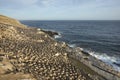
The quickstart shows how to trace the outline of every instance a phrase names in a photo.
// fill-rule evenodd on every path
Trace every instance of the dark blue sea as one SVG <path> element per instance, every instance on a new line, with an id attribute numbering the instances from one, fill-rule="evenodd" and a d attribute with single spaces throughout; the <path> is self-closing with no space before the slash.
<path id="1" fill-rule="evenodd" d="M 68 46 L 75 47 L 79 47 L 83 49 L 83 50 L 87 52 L 91 55 L 94 56 L 99 59 L 111 65 L 118 70 L 120 70 L 120 21 L 94 21 L 75 21 L 45 21 L 29 20 L 20 21 L 23 23 L 23 24 L 34 27 L 43 28 L 41 29 L 56 31 L 60 33 L 59 37 L 55 37 L 60 41 L 64 41 L 70 45 Z"/>

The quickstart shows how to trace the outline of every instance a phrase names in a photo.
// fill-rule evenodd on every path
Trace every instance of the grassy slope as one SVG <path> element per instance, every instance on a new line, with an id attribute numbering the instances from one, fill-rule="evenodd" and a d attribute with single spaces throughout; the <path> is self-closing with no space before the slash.
<path id="1" fill-rule="evenodd" d="M 2 23 L 11 25 L 12 24 L 14 26 L 20 27 L 24 27 L 26 26 L 22 24 L 18 21 L 14 19 L 10 18 L 6 16 L 0 15 L 0 23 Z"/>

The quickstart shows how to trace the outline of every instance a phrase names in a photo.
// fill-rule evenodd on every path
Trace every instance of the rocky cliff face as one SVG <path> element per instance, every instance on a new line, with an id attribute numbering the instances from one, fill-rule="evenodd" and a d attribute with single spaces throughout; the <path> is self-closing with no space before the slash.
<path id="1" fill-rule="evenodd" d="M 51 37 L 49 37 L 53 35 L 53 33 L 51 34 L 49 31 L 47 32 L 40 29 L 27 27 L 24 25 L 13 19 L 3 16 L 0 15 L 0 80 L 21 80 L 25 79 L 29 80 L 94 80 L 102 80 L 106 79 L 104 78 L 93 71 L 89 69 L 89 71 L 86 71 L 87 67 L 84 65 L 80 63 L 78 63 L 78 61 L 69 57 L 70 54 L 74 53 L 71 48 L 68 47 L 66 43 L 56 41 Z M 73 63 L 74 61 L 74 65 Z"/>

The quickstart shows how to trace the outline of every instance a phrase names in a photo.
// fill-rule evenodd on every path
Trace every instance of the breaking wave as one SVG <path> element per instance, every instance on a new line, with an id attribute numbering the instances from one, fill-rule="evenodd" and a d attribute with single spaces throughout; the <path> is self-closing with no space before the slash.
<path id="1" fill-rule="evenodd" d="M 86 52 L 92 56 L 100 60 L 101 60 L 107 64 L 113 66 L 114 69 L 120 72 L 120 58 L 119 57 L 111 56 L 106 55 L 108 54 L 103 53 L 99 53 L 92 51 L 83 49 L 83 48 L 80 49 Z"/>
<path id="2" fill-rule="evenodd" d="M 115 70 L 120 72 L 120 58 L 119 57 L 111 56 L 108 55 L 104 53 L 97 53 L 99 52 L 92 51 L 79 47 L 80 50 L 85 52 L 98 59 L 113 67 Z M 76 44 L 68 44 L 70 48 L 71 47 L 73 48 L 77 47 Z"/>
<path id="3" fill-rule="evenodd" d="M 59 35 L 54 35 L 54 38 L 57 39 L 62 37 L 60 33 L 57 34 Z"/>

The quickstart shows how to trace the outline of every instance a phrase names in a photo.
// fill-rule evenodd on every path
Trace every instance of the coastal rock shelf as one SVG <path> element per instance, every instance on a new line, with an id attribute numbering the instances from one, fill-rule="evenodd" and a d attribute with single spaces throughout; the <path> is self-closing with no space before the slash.
<path id="1" fill-rule="evenodd" d="M 8 62 L 9 60 L 9 64 L 6 64 L 8 67 L 5 71 L 6 74 L 11 73 L 15 73 L 22 72 L 26 74 L 30 74 L 34 76 L 35 79 L 40 80 L 49 80 L 53 79 L 53 80 L 57 79 L 57 80 L 61 79 L 65 80 L 66 79 L 72 79 L 70 80 L 77 79 L 82 79 L 86 80 L 85 76 L 79 73 L 78 72 L 76 68 L 71 63 L 68 59 L 67 57 L 67 53 L 65 49 L 66 46 L 62 46 L 61 47 L 62 43 L 59 43 L 54 40 L 48 35 L 43 32 L 41 34 L 37 34 L 37 30 L 35 29 L 23 29 L 16 27 L 11 26 L 3 24 L 0 24 L 0 29 L 1 29 L 0 33 L 1 37 L 0 42 L 0 55 L 1 53 L 0 59 L 1 57 L 1 64 L 2 64 L 7 60 Z M 1 65 L 1 68 L 5 69 L 4 68 L 5 65 Z M 12 66 L 9 67 L 9 65 L 10 65 Z M 2 60 L 4 58 L 5 60 Z M 18 35 L 20 36 L 17 36 Z"/>
<path id="2" fill-rule="evenodd" d="M 6 22 L 6 18 L 4 15 L 5 19 L 4 21 L 3 15 L 1 20 L 0 21 L 0 80 L 107 80 L 106 78 L 100 75 L 96 72 L 76 59 L 74 56 L 76 56 L 76 52 L 65 43 L 54 40 L 52 37 L 58 33 L 54 32 L 46 31 L 40 29 L 24 26 L 21 24 L 17 22 L 11 21 L 15 23 L 15 25 L 12 23 Z M 73 55 L 73 57 L 70 56 Z"/>
<path id="3" fill-rule="evenodd" d="M 76 59 L 80 62 L 87 66 L 91 69 L 98 73 L 99 74 L 105 77 L 106 79 L 111 80 L 120 80 L 120 72 L 116 70 L 110 65 L 109 65 L 102 61 L 97 59 L 97 58 L 94 57 L 83 51 L 79 48 L 75 48 L 74 50 L 74 54 L 69 55 L 73 58 Z"/>

